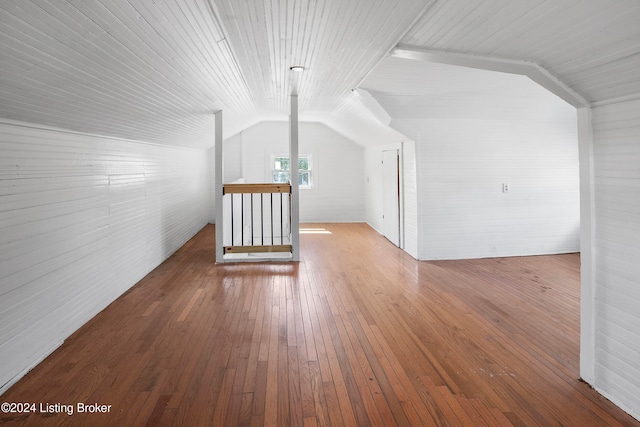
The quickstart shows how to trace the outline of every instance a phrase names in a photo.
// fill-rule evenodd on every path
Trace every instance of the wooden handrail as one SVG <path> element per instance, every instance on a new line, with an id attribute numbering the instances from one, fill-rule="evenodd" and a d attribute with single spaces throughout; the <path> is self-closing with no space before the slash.
<path id="1" fill-rule="evenodd" d="M 254 245 L 252 246 L 224 246 L 224 254 L 235 253 L 264 253 L 287 252 L 292 252 L 292 245 Z"/>
<path id="2" fill-rule="evenodd" d="M 223 184 L 223 194 L 245 194 L 268 193 L 291 193 L 291 185 L 288 183 L 249 183 L 243 184 Z"/>
<path id="3" fill-rule="evenodd" d="M 230 211 L 229 220 L 224 222 L 230 226 L 230 239 L 226 239 L 222 250 L 224 254 L 247 253 L 292 252 L 290 241 L 291 184 L 287 183 L 234 183 L 223 185 L 223 200 L 228 200 Z"/>

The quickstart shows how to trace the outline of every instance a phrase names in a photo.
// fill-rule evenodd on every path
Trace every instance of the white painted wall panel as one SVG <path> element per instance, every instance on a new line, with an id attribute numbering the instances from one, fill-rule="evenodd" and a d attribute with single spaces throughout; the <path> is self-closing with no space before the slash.
<path id="1" fill-rule="evenodd" d="M 365 195 L 366 217 L 366 222 L 379 233 L 383 233 L 382 219 L 383 213 L 382 171 L 382 147 L 371 147 L 366 149 L 364 153 L 365 175 Z"/>
<path id="2" fill-rule="evenodd" d="M 458 120 L 427 119 L 410 121 L 404 124 L 419 130 L 418 167 L 421 232 L 420 237 L 420 259 L 452 259 L 528 255 L 579 251 L 579 198 L 578 149 L 575 121 L 562 126 L 555 122 L 482 120 L 462 119 Z M 509 184 L 509 193 L 502 192 L 503 184 Z"/>
<path id="3" fill-rule="evenodd" d="M 244 177 L 243 164 L 243 132 L 241 132 L 227 139 L 223 143 L 223 179 L 224 183 L 232 183 Z"/>
<path id="4" fill-rule="evenodd" d="M 596 222 L 595 227 L 596 274 L 595 281 L 595 318 L 596 340 L 594 387 L 635 417 L 640 419 L 640 318 L 638 311 L 640 300 L 640 195 L 640 100 L 593 108 L 594 129 L 595 209 Z"/>
<path id="5" fill-rule="evenodd" d="M 208 163 L 205 151 L 167 147 L 41 128 L 21 123 L 0 123 L 0 392 L 4 390 L 84 323 L 105 307 L 175 251 L 207 223 L 209 198 Z"/>
<path id="6" fill-rule="evenodd" d="M 404 250 L 417 259 L 419 256 L 419 215 L 418 210 L 419 202 L 415 142 L 411 141 L 407 141 L 402 143 L 402 164 L 403 182 L 402 186 L 403 192 L 403 202 L 404 206 L 403 210 L 404 220 Z"/>
<path id="7" fill-rule="evenodd" d="M 364 149 L 358 145 L 322 124 L 313 122 L 299 122 L 299 155 L 312 155 L 313 189 L 300 189 L 300 222 L 357 222 L 364 221 L 364 189 L 363 184 L 364 168 L 363 157 Z M 262 122 L 245 130 L 242 134 L 242 147 L 244 170 L 246 182 L 270 182 L 271 177 L 270 160 L 272 154 L 287 154 L 289 150 L 289 130 L 287 122 Z"/>

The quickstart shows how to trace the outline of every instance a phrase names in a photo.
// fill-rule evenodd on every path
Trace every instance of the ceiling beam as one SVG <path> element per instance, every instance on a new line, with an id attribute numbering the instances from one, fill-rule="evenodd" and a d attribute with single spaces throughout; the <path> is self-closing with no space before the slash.
<path id="1" fill-rule="evenodd" d="M 398 45 L 390 54 L 392 57 L 429 62 L 460 66 L 526 76 L 570 104 L 577 108 L 585 107 L 590 104 L 587 100 L 534 61 L 515 60 L 475 55 L 446 52 Z"/>

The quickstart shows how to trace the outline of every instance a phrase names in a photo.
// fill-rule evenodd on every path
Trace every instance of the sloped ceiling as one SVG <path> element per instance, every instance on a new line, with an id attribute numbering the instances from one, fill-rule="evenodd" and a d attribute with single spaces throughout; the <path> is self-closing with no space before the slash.
<path id="1" fill-rule="evenodd" d="M 575 109 L 566 102 L 525 76 L 444 64 L 387 57 L 367 77 L 359 86 L 371 94 L 392 119 L 414 120 L 419 119 L 453 119 L 457 118 L 472 119 L 483 119 L 538 120 L 564 122 L 568 120 L 576 122 Z"/>
<path id="2" fill-rule="evenodd" d="M 417 22 L 400 42 L 402 46 L 491 57 L 534 61 L 591 102 L 640 94 L 640 2 L 632 0 L 497 0 L 486 1 L 465 0 L 439 1 Z"/>
<path id="3" fill-rule="evenodd" d="M 534 61 L 591 102 L 640 95 L 640 2 L 634 0 L 154 0 L 3 0 L 0 4 L 0 118 L 143 141 L 193 147 L 210 147 L 213 143 L 214 111 L 223 110 L 225 137 L 263 120 L 286 119 L 291 92 L 299 92 L 301 119 L 322 121 L 364 146 L 396 141 L 401 135 L 376 120 L 353 90 L 382 66 L 390 85 L 407 71 L 401 63 L 385 59 L 394 47 L 475 55 L 492 58 Z M 451 75 L 433 71 L 432 82 L 448 87 L 456 82 Z M 306 68 L 300 75 L 288 70 L 295 64 Z M 383 94 L 385 82 L 378 79 L 376 89 Z"/>

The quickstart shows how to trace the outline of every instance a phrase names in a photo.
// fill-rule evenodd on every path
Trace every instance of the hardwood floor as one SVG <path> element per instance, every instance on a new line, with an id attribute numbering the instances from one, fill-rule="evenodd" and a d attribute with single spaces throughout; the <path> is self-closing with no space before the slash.
<path id="1" fill-rule="evenodd" d="M 456 261 L 417 262 L 364 224 L 305 224 L 303 228 L 323 229 L 329 233 L 301 234 L 301 263 L 214 264 L 214 228 L 208 226 L 175 254 L 66 341 L 63 346 L 0 397 L 1 402 L 25 402 L 54 405 L 51 410 L 72 408 L 74 413 L 0 414 L 1 425 L 248 426 L 367 426 L 512 426 L 640 426 L 637 422 L 579 380 L 579 255 L 548 256 Z M 78 403 L 110 405 L 107 413 L 77 413 Z"/>

